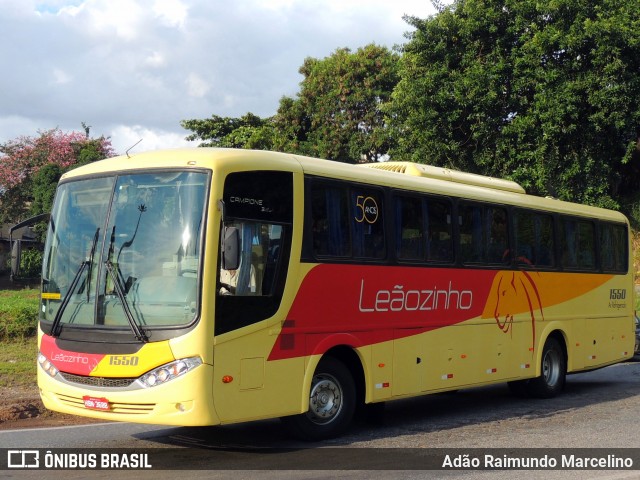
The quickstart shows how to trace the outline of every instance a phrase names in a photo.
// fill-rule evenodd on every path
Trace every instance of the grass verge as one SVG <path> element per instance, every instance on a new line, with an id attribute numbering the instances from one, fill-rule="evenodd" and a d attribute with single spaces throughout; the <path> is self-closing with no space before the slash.
<path id="1" fill-rule="evenodd" d="M 28 386 L 34 385 L 36 380 L 37 330 L 37 316 L 39 301 L 39 289 L 27 288 L 16 290 L 0 290 L 0 388 Z"/>
<path id="2" fill-rule="evenodd" d="M 16 340 L 0 341 L 0 388 L 7 387 L 32 386 L 36 384 L 36 366 L 37 344 L 37 338 L 35 336 L 20 340 Z"/>
<path id="3" fill-rule="evenodd" d="M 39 302 L 39 289 L 29 288 L 17 290 L 0 290 L 0 342 L 5 342 L 9 340 L 18 340 L 23 341 L 35 335 L 37 331 L 37 317 Z"/>

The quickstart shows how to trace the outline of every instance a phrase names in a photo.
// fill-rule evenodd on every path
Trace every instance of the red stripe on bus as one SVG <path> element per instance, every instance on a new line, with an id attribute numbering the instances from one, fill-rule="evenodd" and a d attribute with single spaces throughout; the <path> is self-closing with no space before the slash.
<path id="1" fill-rule="evenodd" d="M 348 265 L 323 265 L 315 266 L 304 279 L 288 314 L 283 328 L 269 356 L 269 361 L 323 353 L 336 342 L 354 347 L 359 347 L 406 337 L 459 323 L 481 316 L 494 278 L 498 272 L 489 270 L 476 270 Z"/>

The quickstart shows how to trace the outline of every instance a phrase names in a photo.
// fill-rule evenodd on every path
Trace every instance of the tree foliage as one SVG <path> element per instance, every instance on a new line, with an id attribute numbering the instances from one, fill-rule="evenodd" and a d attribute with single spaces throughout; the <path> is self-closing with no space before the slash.
<path id="1" fill-rule="evenodd" d="M 398 80 L 398 56 L 384 47 L 369 45 L 354 52 L 347 49 L 339 49 L 330 56 L 323 59 L 307 58 L 299 71 L 304 77 L 297 98 L 285 97 L 281 99 L 277 114 L 271 118 L 263 119 L 251 113 L 239 118 L 222 117 L 215 115 L 207 119 L 182 120 L 181 124 L 184 128 L 193 132 L 186 140 L 200 140 L 202 146 L 266 149 L 304 154 L 348 162 L 373 161 L 379 159 L 388 152 L 392 142 L 387 133 L 385 118 L 380 106 L 389 100 L 393 89 Z"/>
<path id="2" fill-rule="evenodd" d="M 384 47 L 371 44 L 352 52 L 349 48 L 338 49 L 330 56 L 323 59 L 307 58 L 299 71 L 304 77 L 297 98 L 283 98 L 275 120 L 278 130 L 285 133 L 285 145 L 280 146 L 285 150 L 300 150 L 314 156 L 353 163 L 377 161 L 387 154 L 393 142 L 387 131 L 385 115 L 380 106 L 390 99 L 392 91 L 399 79 L 398 72 L 399 56 Z"/>
<path id="3" fill-rule="evenodd" d="M 190 141 L 202 140 L 201 147 L 215 147 L 261 149 L 273 149 L 273 126 L 270 119 L 263 119 L 250 112 L 239 118 L 221 117 L 215 114 L 206 119 L 196 119 L 184 120 L 180 122 L 181 126 L 186 129 L 194 132 L 185 138 Z"/>
<path id="4" fill-rule="evenodd" d="M 504 177 L 510 177 L 524 185 L 531 192 L 600 205 L 616 206 L 615 200 L 638 189 L 640 120 L 640 9 L 630 0 L 591 2 L 580 0 L 459 0 L 429 19 L 407 18 L 415 29 L 404 48 L 401 64 L 401 78 L 388 107 L 398 145 L 393 152 L 394 157 Z"/>
<path id="5" fill-rule="evenodd" d="M 109 139 L 102 137 L 95 139 L 89 138 L 87 131 L 66 133 L 56 129 L 43 132 L 37 137 L 23 136 L 0 145 L 0 223 L 16 223 L 24 219 L 29 215 L 35 215 L 50 211 L 56 184 L 63 173 L 72 168 L 97 160 L 113 156 L 113 151 Z"/>

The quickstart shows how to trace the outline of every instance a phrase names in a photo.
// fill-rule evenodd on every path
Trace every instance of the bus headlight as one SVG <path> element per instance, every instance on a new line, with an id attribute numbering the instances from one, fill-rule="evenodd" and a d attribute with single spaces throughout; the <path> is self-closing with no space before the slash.
<path id="1" fill-rule="evenodd" d="M 143 387 L 151 387 L 163 384 L 188 372 L 202 364 L 200 357 L 191 357 L 189 358 L 181 359 L 164 365 L 152 370 L 139 378 L 138 381 Z"/>
<path id="2" fill-rule="evenodd" d="M 54 377 L 57 375 L 58 371 L 56 367 L 52 363 L 46 356 L 39 352 L 38 355 L 38 363 L 40 366 L 49 376 Z"/>

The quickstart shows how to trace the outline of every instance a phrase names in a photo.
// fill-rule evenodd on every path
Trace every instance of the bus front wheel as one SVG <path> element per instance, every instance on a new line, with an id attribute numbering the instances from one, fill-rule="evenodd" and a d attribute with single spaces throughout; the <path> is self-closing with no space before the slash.
<path id="1" fill-rule="evenodd" d="M 549 337 L 546 342 L 542 353 L 541 368 L 541 376 L 530 380 L 527 384 L 527 391 L 531 396 L 539 398 L 551 398 L 560 393 L 564 386 L 565 382 L 567 365 L 563 347 L 559 341 L 553 337 Z"/>
<path id="2" fill-rule="evenodd" d="M 282 418 L 283 423 L 294 436 L 306 440 L 316 441 L 335 437 L 343 433 L 349 426 L 353 418 L 356 404 L 356 390 L 353 378 L 349 370 L 343 363 L 336 359 L 329 357 L 321 360 L 314 374 L 309 395 L 309 409 L 306 413 Z"/>

